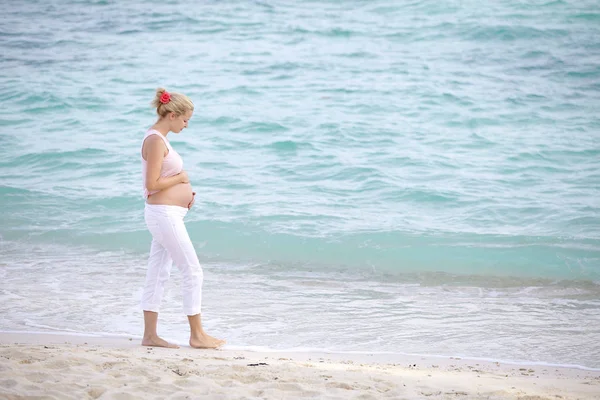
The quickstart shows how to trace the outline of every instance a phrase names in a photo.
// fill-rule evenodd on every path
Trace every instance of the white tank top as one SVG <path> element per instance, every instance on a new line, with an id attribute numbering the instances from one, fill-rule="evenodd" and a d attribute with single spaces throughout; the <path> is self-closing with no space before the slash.
<path id="1" fill-rule="evenodd" d="M 164 157 L 161 168 L 160 177 L 167 177 L 179 174 L 183 169 L 183 161 L 180 155 L 174 150 L 165 136 L 158 131 L 150 128 L 146 133 L 142 142 L 142 150 L 145 140 L 151 135 L 157 135 L 162 138 L 168 150 L 168 154 Z M 141 154 L 144 192 L 144 197 L 147 198 L 151 195 L 159 191 L 149 191 L 146 186 L 147 162 Z"/>

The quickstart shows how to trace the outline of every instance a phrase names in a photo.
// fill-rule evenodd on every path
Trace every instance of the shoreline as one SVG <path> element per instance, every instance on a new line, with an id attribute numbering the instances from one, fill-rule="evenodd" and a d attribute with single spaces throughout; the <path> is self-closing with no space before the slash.
<path id="1" fill-rule="evenodd" d="M 515 364 L 450 357 L 310 352 L 239 350 L 234 347 L 215 350 L 199 350 L 184 346 L 178 349 L 141 347 L 137 338 L 113 336 L 88 336 L 72 334 L 46 333 L 0 332 L 0 394 L 9 398 L 24 396 L 47 396 L 51 398 L 96 398 L 102 396 L 126 395 L 130 398 L 144 398 L 146 390 L 156 388 L 156 395 L 177 398 L 185 396 L 220 399 L 257 397 L 266 399 L 308 397 L 343 399 L 350 398 L 372 399 L 385 398 L 488 398 L 509 399 L 527 396 L 531 399 L 596 399 L 600 390 L 600 371 L 566 367 Z"/>
<path id="2" fill-rule="evenodd" d="M 510 360 L 473 357 L 457 355 L 446 355 L 424 354 L 358 351 L 331 351 L 319 349 L 274 349 L 258 346 L 240 346 L 228 344 L 218 351 L 237 351 L 253 353 L 278 354 L 292 354 L 300 357 L 304 355 L 313 357 L 322 356 L 338 359 L 349 358 L 378 363 L 398 363 L 411 358 L 421 359 L 439 362 L 457 360 L 462 360 L 466 362 L 512 366 L 545 368 L 570 369 L 600 373 L 600 367 L 591 367 L 575 364 L 561 364 L 542 361 Z M 32 331 L 0 331 L 0 345 L 6 340 L 21 344 L 39 344 L 40 336 L 50 344 L 62 344 L 66 342 L 70 344 L 87 344 L 91 343 L 95 345 L 108 346 L 113 345 L 134 346 L 139 345 L 141 338 L 133 335 L 123 334 L 85 333 L 58 331 L 54 332 Z M 182 347 L 189 347 L 187 343 L 183 343 L 179 341 L 169 340 L 169 341 Z M 53 341 L 52 337 L 58 338 Z"/>

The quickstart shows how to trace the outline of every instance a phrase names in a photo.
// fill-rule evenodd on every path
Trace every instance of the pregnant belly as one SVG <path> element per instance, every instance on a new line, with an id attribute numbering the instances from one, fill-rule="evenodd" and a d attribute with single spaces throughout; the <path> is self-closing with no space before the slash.
<path id="1" fill-rule="evenodd" d="M 147 202 L 149 204 L 174 205 L 187 208 L 193 197 L 192 192 L 192 188 L 190 183 L 180 183 L 155 193 L 148 197 Z"/>

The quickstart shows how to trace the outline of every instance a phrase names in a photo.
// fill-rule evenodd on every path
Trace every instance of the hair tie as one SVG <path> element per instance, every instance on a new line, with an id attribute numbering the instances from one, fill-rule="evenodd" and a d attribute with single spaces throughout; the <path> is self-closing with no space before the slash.
<path id="1" fill-rule="evenodd" d="M 160 100 L 159 98 L 160 103 L 165 104 L 169 103 L 171 99 L 171 95 L 166 91 L 165 90 L 161 96 L 160 95 Z"/>

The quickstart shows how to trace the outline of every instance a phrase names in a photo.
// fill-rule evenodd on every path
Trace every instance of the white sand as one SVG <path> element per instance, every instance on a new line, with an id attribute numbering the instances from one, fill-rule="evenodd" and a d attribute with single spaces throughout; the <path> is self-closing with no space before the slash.
<path id="1" fill-rule="evenodd" d="M 57 399 L 285 399 L 307 398 L 328 399 L 546 399 L 600 399 L 600 372 L 569 368 L 504 364 L 456 359 L 413 357 L 396 358 L 362 355 L 287 353 L 265 353 L 231 350 L 196 350 L 185 346 L 177 350 L 141 347 L 137 339 L 88 337 L 34 334 L 0 333 L 0 399 L 40 398 Z"/>

